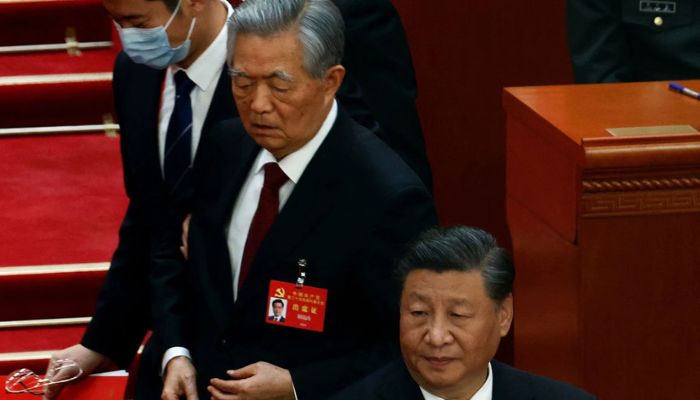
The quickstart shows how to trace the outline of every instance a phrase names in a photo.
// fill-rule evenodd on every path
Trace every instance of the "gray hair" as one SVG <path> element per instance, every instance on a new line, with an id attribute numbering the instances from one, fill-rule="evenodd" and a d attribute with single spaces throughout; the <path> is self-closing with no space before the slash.
<path id="1" fill-rule="evenodd" d="M 407 251 L 398 263 L 396 274 L 402 286 L 408 274 L 414 270 L 425 269 L 440 273 L 448 271 L 479 271 L 484 279 L 486 294 L 499 305 L 511 292 L 515 275 L 514 267 L 509 253 L 504 249 L 498 246 L 493 236 L 480 229 L 462 226 L 456 226 L 447 228 L 434 228 L 422 233 L 416 241 L 410 245 Z"/>
<path id="2" fill-rule="evenodd" d="M 237 34 L 250 34 L 262 37 L 266 37 L 295 28 L 299 31 L 299 38 L 303 51 L 303 67 L 312 76 L 317 79 L 322 79 L 329 68 L 342 62 L 344 43 L 344 22 L 339 10 L 330 0 L 246 0 L 237 8 L 228 24 L 229 33 L 228 44 L 229 63 L 232 64 L 233 48 Z"/>

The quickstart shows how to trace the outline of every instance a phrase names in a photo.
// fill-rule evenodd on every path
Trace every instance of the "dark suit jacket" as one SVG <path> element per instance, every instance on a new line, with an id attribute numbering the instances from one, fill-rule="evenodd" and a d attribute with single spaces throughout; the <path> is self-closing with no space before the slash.
<path id="1" fill-rule="evenodd" d="M 343 63 L 347 70 L 345 83 L 359 86 L 360 94 L 357 98 L 365 103 L 372 117 L 378 122 L 379 126 L 373 126 L 373 121 L 366 122 L 351 112 L 354 119 L 378 134 L 417 174 L 421 178 L 428 188 L 432 188 L 432 175 L 426 152 L 420 121 L 416 107 L 417 87 L 414 69 L 406 35 L 399 15 L 390 0 L 334 0 L 344 18 L 346 29 L 345 52 Z M 347 101 L 341 101 L 346 108 L 351 108 Z"/>
<path id="2" fill-rule="evenodd" d="M 635 0 L 567 0 L 567 23 L 569 43 L 576 82 L 580 83 L 688 79 L 700 79 L 700 53 L 694 50 L 700 48 L 700 4 L 695 0 L 672 0 L 673 7 L 658 12 L 650 9 L 655 2 Z M 661 27 L 654 23 L 656 17 L 660 17 Z"/>
<path id="3" fill-rule="evenodd" d="M 162 178 L 158 152 L 158 119 L 164 71 L 155 70 L 133 62 L 124 53 L 120 53 L 115 62 L 113 80 L 113 91 L 117 116 L 120 127 L 120 140 L 126 193 L 129 199 L 129 204 L 119 232 L 119 244 L 113 256 L 110 268 L 99 296 L 94 316 L 82 340 L 83 345 L 109 357 L 123 367 L 127 367 L 135 354 L 149 326 L 148 308 L 148 278 L 151 249 L 151 240 L 154 224 L 153 215 L 166 204 L 165 198 L 170 196 L 166 192 Z M 230 88 L 230 80 L 224 69 L 216 87 L 214 96 L 204 123 L 200 143 L 204 142 L 211 126 L 224 119 L 236 117 L 237 113 Z M 173 196 L 185 204 L 191 194 L 191 187 L 184 187 Z"/>
<path id="4" fill-rule="evenodd" d="M 593 400 L 595 397 L 571 385 L 525 372 L 494 360 L 491 362 L 493 373 L 493 400 Z M 398 359 L 354 385 L 333 396 L 331 400 L 425 400 L 418 386 L 410 375 L 402 359 Z"/>
<path id="5" fill-rule="evenodd" d="M 225 371 L 260 361 L 266 361 L 290 370 L 299 399 L 325 399 L 327 395 L 379 367 L 398 354 L 396 343 L 398 318 L 398 288 L 391 278 L 394 261 L 406 242 L 437 222 L 431 196 L 415 173 L 377 137 L 358 125 L 341 110 L 331 131 L 312 159 L 262 244 L 234 304 L 232 293 L 232 278 L 226 232 L 239 191 L 259 150 L 237 121 L 225 121 L 212 134 L 202 155 L 209 162 L 202 165 L 200 183 L 195 192 L 193 213 L 189 233 L 189 264 L 186 268 L 177 253 L 177 229 L 166 232 L 165 245 L 154 263 L 154 297 L 161 300 L 154 310 L 157 331 L 168 346 L 183 345 L 190 349 L 197 372 L 200 396 L 207 397 L 206 386 L 211 377 L 226 377 Z M 328 295 L 324 333 L 320 333 L 266 323 L 269 280 L 294 282 L 298 274 L 297 261 L 302 258 L 308 261 L 306 285 L 328 289 Z"/>

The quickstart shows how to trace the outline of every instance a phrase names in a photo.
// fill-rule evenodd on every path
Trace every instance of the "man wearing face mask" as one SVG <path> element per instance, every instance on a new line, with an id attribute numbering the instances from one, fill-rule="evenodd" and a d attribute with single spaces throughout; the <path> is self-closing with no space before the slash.
<path id="1" fill-rule="evenodd" d="M 226 22 L 234 11 L 228 2 L 219 0 L 104 0 L 103 5 L 112 17 L 120 35 L 124 51 L 118 55 L 114 67 L 113 88 L 116 111 L 121 130 L 121 146 L 126 192 L 129 198 L 129 205 L 119 232 L 119 243 L 99 297 L 95 314 L 81 342 L 53 355 L 46 374 L 53 374 L 53 360 L 68 358 L 75 360 L 86 374 L 116 366 L 125 368 L 129 366 L 150 325 L 147 287 L 151 252 L 151 233 L 158 223 L 153 216 L 169 202 L 178 204 L 177 210 L 184 215 L 192 185 L 189 174 L 200 142 L 206 137 L 207 129 L 221 120 L 237 116 L 225 68 L 227 35 Z M 160 370 L 160 360 L 150 356 L 150 344 L 142 357 L 141 371 Z M 60 385 L 50 386 L 45 398 L 51 399 L 58 395 Z M 160 392 L 154 396 L 139 393 L 137 398 L 160 398 Z"/>

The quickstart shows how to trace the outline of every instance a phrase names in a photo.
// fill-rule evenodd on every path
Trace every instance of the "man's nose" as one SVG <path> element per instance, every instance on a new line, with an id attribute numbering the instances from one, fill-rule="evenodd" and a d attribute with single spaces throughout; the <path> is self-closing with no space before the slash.
<path id="1" fill-rule="evenodd" d="M 451 332 L 450 326 L 448 322 L 445 318 L 435 317 L 431 321 L 425 336 L 424 340 L 429 344 L 436 347 L 444 346 L 453 342 L 454 338 Z"/>
<path id="2" fill-rule="evenodd" d="M 260 114 L 267 113 L 272 111 L 271 93 L 269 88 L 264 84 L 258 84 L 255 89 L 251 103 L 251 110 L 256 113 Z"/>

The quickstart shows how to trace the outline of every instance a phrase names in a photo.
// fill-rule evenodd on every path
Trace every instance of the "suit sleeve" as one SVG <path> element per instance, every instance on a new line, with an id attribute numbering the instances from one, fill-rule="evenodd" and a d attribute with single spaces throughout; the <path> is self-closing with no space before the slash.
<path id="1" fill-rule="evenodd" d="M 363 250 L 354 264 L 359 267 L 354 284 L 361 286 L 368 307 L 364 307 L 362 322 L 358 320 L 349 323 L 367 325 L 367 334 L 364 340 L 367 345 L 364 350 L 339 358 L 292 368 L 290 372 L 299 399 L 312 398 L 331 394 L 339 389 L 357 381 L 399 356 L 400 352 L 397 344 L 398 330 L 398 308 L 399 288 L 392 275 L 396 258 L 401 254 L 406 244 L 424 230 L 437 224 L 437 219 L 430 194 L 422 186 L 407 189 L 388 201 L 379 221 L 363 243 L 357 246 Z"/>
<path id="2" fill-rule="evenodd" d="M 119 237 L 119 244 L 113 256 L 109 271 L 100 292 L 95 313 L 81 341 L 84 346 L 104 355 L 116 362 L 122 368 L 128 367 L 143 339 L 148 327 L 147 297 L 148 265 L 149 261 L 148 246 L 149 236 L 140 225 L 138 205 L 130 204 L 129 208 L 120 228 Z"/>
<path id="3" fill-rule="evenodd" d="M 128 367 L 143 339 L 148 327 L 148 270 L 150 259 L 150 245 L 151 223 L 148 202 L 138 196 L 131 186 L 131 178 L 124 167 L 125 188 L 129 197 L 129 205 L 119 231 L 119 243 L 111 261 L 111 265 L 99 295 L 95 313 L 81 341 L 83 345 L 110 358 L 123 368 Z M 119 89 L 124 79 L 129 79 L 123 76 L 125 56 L 121 54 L 115 63 L 113 86 L 117 115 L 121 114 L 120 107 L 124 102 Z M 124 148 L 122 139 L 122 158 L 124 161 Z"/>
<path id="4" fill-rule="evenodd" d="M 179 249 L 180 243 L 181 221 L 174 217 L 171 210 L 160 217 L 166 219 L 154 236 L 153 260 L 150 279 L 151 298 L 150 302 L 154 334 L 161 348 L 161 353 L 157 355 L 160 360 L 164 351 L 173 347 L 187 347 L 185 328 L 186 308 L 188 304 L 186 281 L 186 262 Z"/>
<path id="5" fill-rule="evenodd" d="M 416 105 L 417 87 L 411 55 L 406 36 L 401 20 L 396 10 L 389 0 L 352 0 L 336 2 L 343 15 L 346 24 L 345 53 L 343 63 L 347 69 L 346 78 L 359 97 L 379 126 L 372 126 L 358 117 L 352 106 L 339 97 L 343 105 L 350 110 L 350 115 L 357 121 L 371 130 L 400 155 L 403 160 L 415 171 L 428 189 L 432 189 L 432 175 L 426 152 L 423 135 Z"/>
<path id="6" fill-rule="evenodd" d="M 201 141 L 192 175 L 193 188 L 191 193 L 185 196 L 191 200 L 186 203 L 178 199 L 170 199 L 167 206 L 158 212 L 158 228 L 154 234 L 150 280 L 151 308 L 154 335 L 163 351 L 173 347 L 188 347 L 188 330 L 185 321 L 191 308 L 188 263 L 180 252 L 182 225 L 183 218 L 192 208 L 197 196 L 203 191 L 202 187 L 210 183 L 207 180 L 220 175 L 220 167 L 215 160 L 226 160 L 233 156 L 226 151 L 238 148 L 239 137 L 231 133 L 233 120 L 226 120 L 214 126 Z M 193 220 L 190 225 L 195 225 L 197 221 Z"/>
<path id="7" fill-rule="evenodd" d="M 152 318 L 153 332 L 161 351 L 158 355 L 158 359 L 162 358 L 164 352 L 168 349 L 174 347 L 187 347 L 185 319 L 187 315 L 188 297 L 188 289 L 186 284 L 187 262 L 180 251 L 183 214 L 179 205 L 171 201 L 157 215 L 159 222 L 153 236 L 152 261 L 150 272 L 150 307 Z"/>
<path id="8" fill-rule="evenodd" d="M 630 80 L 631 61 L 622 19 L 621 5 L 619 0 L 567 0 L 567 22 L 568 38 L 575 79 L 579 83 L 618 82 Z"/>

